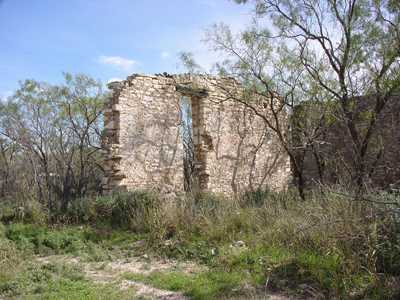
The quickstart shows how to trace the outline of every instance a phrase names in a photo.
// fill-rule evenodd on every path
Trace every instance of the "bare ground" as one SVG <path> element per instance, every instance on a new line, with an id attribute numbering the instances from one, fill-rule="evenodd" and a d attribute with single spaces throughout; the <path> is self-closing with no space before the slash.
<path id="1" fill-rule="evenodd" d="M 197 273 L 207 269 L 192 262 L 177 262 L 179 261 L 151 258 L 145 256 L 102 262 L 87 262 L 83 261 L 79 258 L 61 255 L 54 255 L 45 257 L 38 257 L 37 261 L 42 264 L 58 263 L 76 265 L 82 268 L 85 276 L 89 279 L 97 283 L 108 284 L 113 284 L 122 290 L 131 289 L 134 297 L 149 299 L 166 300 L 189 300 L 189 298 L 178 292 L 159 289 L 143 283 L 131 280 L 122 279 L 123 273 L 131 273 L 144 275 L 148 275 L 155 271 L 178 271 L 190 274 Z M 285 300 L 294 299 L 281 295 L 270 294 L 254 295 L 245 297 L 225 298 L 227 300 L 253 299 L 254 300 Z"/>

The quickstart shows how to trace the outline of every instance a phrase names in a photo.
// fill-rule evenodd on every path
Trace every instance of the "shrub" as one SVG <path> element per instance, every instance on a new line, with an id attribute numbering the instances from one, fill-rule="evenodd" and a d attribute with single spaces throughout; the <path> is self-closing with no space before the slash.
<path id="1" fill-rule="evenodd" d="M 383 219 L 379 226 L 378 225 L 377 251 L 376 255 L 377 259 L 377 271 L 383 273 L 391 274 L 396 276 L 400 276 L 400 221 L 395 217 L 388 219 Z"/>
<path id="2" fill-rule="evenodd" d="M 72 224 L 81 224 L 91 222 L 96 220 L 97 216 L 95 212 L 94 203 L 96 203 L 96 198 L 85 197 L 76 199 L 71 201 L 65 214 L 64 222 L 65 221 Z"/>
<path id="3" fill-rule="evenodd" d="M 13 282 L 16 276 L 22 262 L 22 254 L 18 250 L 15 244 L 11 241 L 5 238 L 4 227 L 0 222 L 0 294 L 7 292 L 9 290 L 14 288 Z"/>
<path id="4" fill-rule="evenodd" d="M 240 198 L 240 203 L 241 207 L 259 207 L 263 206 L 265 202 L 269 197 L 272 193 L 268 190 L 262 189 L 258 189 L 254 191 L 248 191 L 243 194 Z"/>
<path id="5" fill-rule="evenodd" d="M 162 211 L 161 206 L 161 201 L 156 193 L 147 191 L 133 191 L 135 192 L 120 193 L 92 198 L 85 198 L 74 200 L 68 209 L 66 216 L 68 220 L 73 223 L 85 223 L 90 222 L 98 224 L 101 223 L 106 223 L 116 228 L 120 228 L 129 229 L 136 232 L 151 232 L 159 228 L 159 223 L 162 219 L 161 215 Z"/>
<path id="6" fill-rule="evenodd" d="M 157 218 L 161 217 L 160 212 L 161 212 L 160 201 L 156 194 L 144 191 L 137 191 L 129 193 L 114 195 L 111 215 L 111 220 L 112 224 L 122 227 L 128 228 L 138 232 L 143 231 L 150 231 L 158 221 Z"/>
<path id="7" fill-rule="evenodd" d="M 90 230 L 86 229 L 72 228 L 62 228 L 54 229 L 43 226 L 32 224 L 26 224 L 16 223 L 8 226 L 6 233 L 7 238 L 15 243 L 18 249 L 27 253 L 47 254 L 75 253 L 78 251 L 87 249 L 88 237 Z"/>
<path id="8" fill-rule="evenodd" d="M 48 216 L 46 211 L 41 204 L 36 201 L 31 200 L 25 201 L 18 201 L 4 200 L 0 202 L 0 222 L 8 223 L 15 222 L 23 222 L 39 224 L 43 224 L 47 222 Z"/>
<path id="9" fill-rule="evenodd" d="M 396 275 L 400 268 L 397 263 L 400 259 L 399 225 L 395 218 L 388 214 L 386 206 L 377 205 L 372 202 L 355 203 L 342 191 L 322 190 L 309 191 L 308 201 L 303 201 L 291 190 L 278 193 L 258 191 L 254 194 L 247 194 L 237 202 L 212 195 L 204 195 L 203 198 L 185 197 L 180 198 L 177 208 L 169 220 L 169 226 L 176 229 L 175 236 L 158 250 L 169 255 L 199 260 L 210 265 L 216 265 L 226 269 L 232 258 L 224 249 L 231 247 L 237 241 L 243 241 L 248 250 L 252 253 L 259 247 L 289 249 L 291 260 L 279 262 L 275 273 L 288 279 L 297 278 L 296 284 L 303 284 L 303 280 L 310 281 L 315 288 L 322 289 L 328 295 L 348 295 L 353 289 L 362 289 L 374 283 L 377 272 Z M 267 265 L 259 266 L 257 260 L 264 260 L 269 255 L 267 250 L 264 255 L 246 255 L 239 259 L 246 260 L 246 271 L 251 272 L 258 269 L 257 278 L 265 278 L 265 268 L 271 268 Z M 367 196 L 376 199 L 380 195 L 372 194 Z M 230 271 L 238 270 L 236 265 Z M 288 272 L 280 272 L 279 268 Z"/>
<path id="10" fill-rule="evenodd" d="M 188 259 L 194 259 L 223 272 L 254 274 L 246 277 L 254 284 L 264 284 L 267 278 L 275 278 L 275 285 L 287 288 L 276 279 L 292 280 L 296 285 L 307 284 L 324 291 L 325 295 L 331 297 L 337 296 L 345 298 L 352 291 L 366 289 L 374 284 L 382 286 L 379 282 L 380 273 L 390 276 L 399 276 L 400 264 L 400 230 L 398 208 L 380 204 L 379 201 L 399 202 L 399 196 L 379 194 L 368 195 L 371 202 L 355 202 L 342 191 L 321 189 L 309 192 L 307 201 L 303 201 L 291 190 L 276 193 L 269 191 L 257 191 L 232 200 L 210 193 L 181 196 L 174 201 L 162 200 L 156 193 L 145 191 L 136 191 L 74 201 L 68 209 L 66 220 L 73 223 L 92 223 L 97 229 L 71 227 L 54 229 L 30 224 L 10 224 L 6 230 L 0 227 L 0 237 L 6 235 L 20 251 L 40 253 L 79 253 L 94 261 L 110 259 L 109 249 L 123 243 L 123 248 L 131 251 L 134 239 L 147 239 L 143 247 L 152 246 L 159 254 Z M 124 229 L 123 235 L 118 229 Z M 113 233 L 119 232 L 114 238 Z"/>

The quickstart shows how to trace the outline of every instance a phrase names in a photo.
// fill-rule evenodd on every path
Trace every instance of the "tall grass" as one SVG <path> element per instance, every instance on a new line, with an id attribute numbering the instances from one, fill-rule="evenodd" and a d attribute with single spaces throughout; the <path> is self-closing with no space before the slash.
<path id="1" fill-rule="evenodd" d="M 71 204 L 66 214 L 59 215 L 52 219 L 59 223 L 99 225 L 120 228 L 144 235 L 148 246 L 159 254 L 177 258 L 194 259 L 206 264 L 220 272 L 231 272 L 241 274 L 254 284 L 264 284 L 267 280 L 270 286 L 288 289 L 288 281 L 297 284 L 307 284 L 321 291 L 328 297 L 333 297 L 375 291 L 388 278 L 400 275 L 400 221 L 398 207 L 400 200 L 399 196 L 385 193 L 370 194 L 366 201 L 356 202 L 342 190 L 321 189 L 309 192 L 308 201 L 301 201 L 295 192 L 290 190 L 279 193 L 257 191 L 234 199 L 213 194 L 182 195 L 173 200 L 164 198 L 155 192 L 138 191 L 93 198 L 78 199 Z M 7 222 L 21 221 L 21 217 L 8 217 Z M 31 216 L 42 215 L 37 212 L 25 214 Z M 25 220 L 32 223 L 32 217 Z"/>

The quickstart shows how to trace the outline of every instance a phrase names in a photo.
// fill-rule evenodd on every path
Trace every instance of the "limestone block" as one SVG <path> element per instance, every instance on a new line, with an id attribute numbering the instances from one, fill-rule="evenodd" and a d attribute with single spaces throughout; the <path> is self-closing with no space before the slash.
<path id="1" fill-rule="evenodd" d="M 108 138 L 104 140 L 104 148 L 109 158 L 106 164 L 115 164 L 107 168 L 106 177 L 103 182 L 105 189 L 110 190 L 120 189 L 156 188 L 162 191 L 178 193 L 184 190 L 184 175 L 183 164 L 185 153 L 183 146 L 181 100 L 183 93 L 190 93 L 190 89 L 206 91 L 199 99 L 196 93 L 191 94 L 191 107 L 194 155 L 194 164 L 197 174 L 200 189 L 221 193 L 231 194 L 252 189 L 269 187 L 278 189 L 285 188 L 291 175 L 288 157 L 279 148 L 273 134 L 265 135 L 266 130 L 264 122 L 250 110 L 239 103 L 228 100 L 230 94 L 240 95 L 240 85 L 232 78 L 185 74 L 171 76 L 167 74 L 154 76 L 134 74 L 119 84 L 110 86 L 113 92 L 110 102 L 112 111 L 107 110 L 105 121 Z"/>

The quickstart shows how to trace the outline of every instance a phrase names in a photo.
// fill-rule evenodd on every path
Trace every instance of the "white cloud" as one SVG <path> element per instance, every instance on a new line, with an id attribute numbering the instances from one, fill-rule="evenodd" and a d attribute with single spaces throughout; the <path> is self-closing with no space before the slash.
<path id="1" fill-rule="evenodd" d="M 9 97 L 13 95 L 14 93 L 13 91 L 9 90 L 8 91 L 0 92 L 0 99 L 5 100 Z"/>
<path id="2" fill-rule="evenodd" d="M 162 51 L 161 53 L 161 57 L 162 59 L 166 59 L 170 57 L 170 53 L 166 51 Z"/>
<path id="3" fill-rule="evenodd" d="M 110 65 L 116 67 L 125 71 L 130 71 L 134 68 L 133 67 L 138 63 L 134 60 L 118 56 L 100 56 L 98 59 L 99 62 L 106 65 Z"/>
<path id="4" fill-rule="evenodd" d="M 177 31 L 161 37 L 155 41 L 157 48 L 163 50 L 168 49 L 177 49 L 179 50 L 169 52 L 170 56 L 168 59 L 164 59 L 170 66 L 163 69 L 169 72 L 174 72 L 178 73 L 186 71 L 181 62 L 177 53 L 181 52 L 191 52 L 195 60 L 205 71 L 209 72 L 216 62 L 221 62 L 227 56 L 220 52 L 213 51 L 211 45 L 205 42 L 206 35 L 205 32 L 211 28 L 213 23 L 222 22 L 228 25 L 235 34 L 246 28 L 246 25 L 252 22 L 252 14 L 249 6 L 238 5 L 231 2 L 232 8 L 228 7 L 227 15 L 222 11 L 217 16 L 213 16 L 205 21 L 201 26 L 191 27 L 180 27 Z M 197 0 L 204 5 L 219 5 L 217 0 Z M 161 58 L 162 55 L 160 50 Z"/>
<path id="5" fill-rule="evenodd" d="M 107 83 L 116 82 L 123 81 L 123 79 L 119 78 L 110 78 L 107 82 Z"/>

